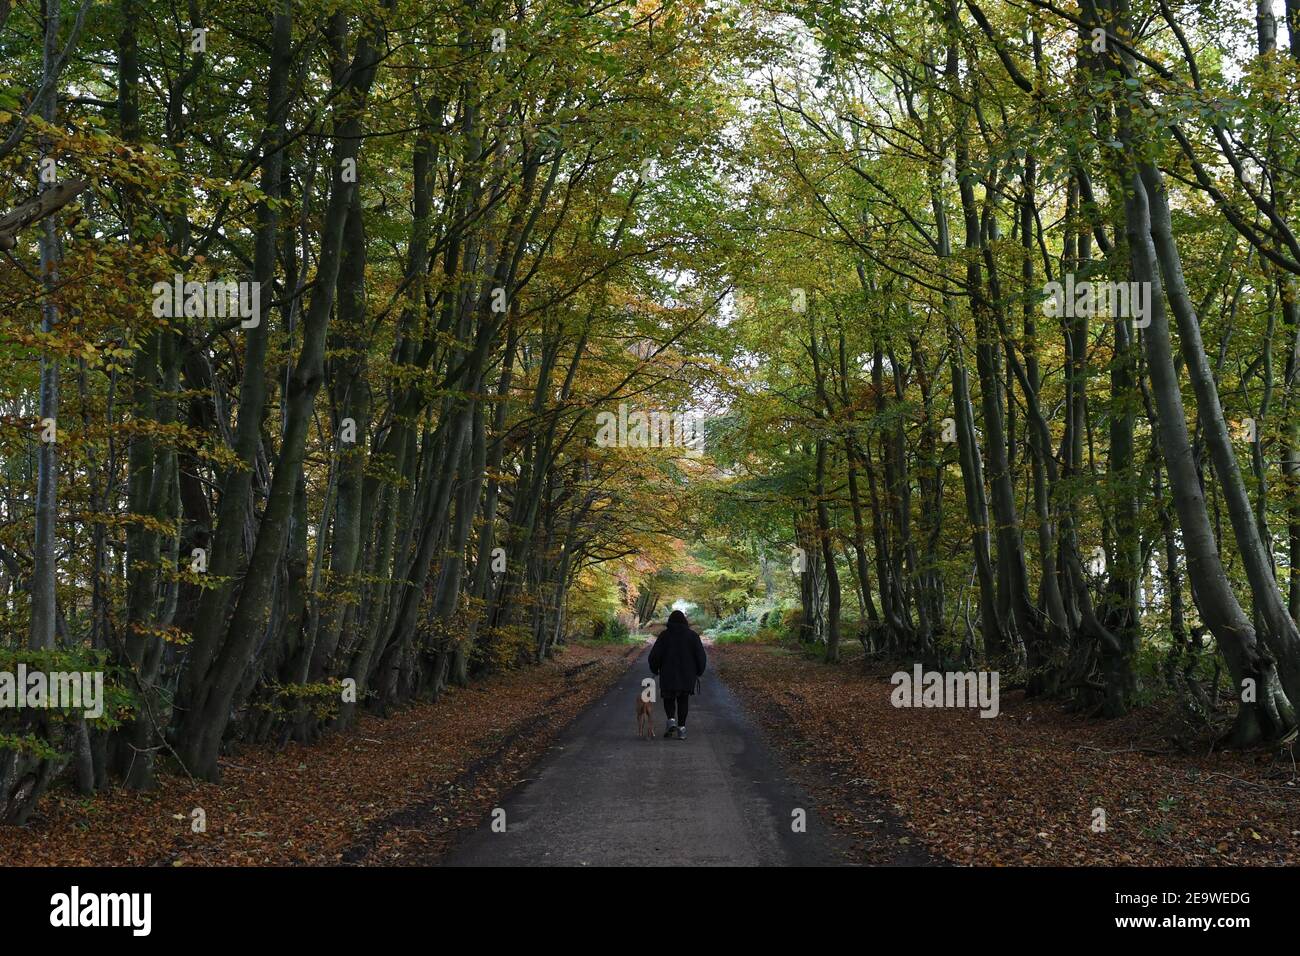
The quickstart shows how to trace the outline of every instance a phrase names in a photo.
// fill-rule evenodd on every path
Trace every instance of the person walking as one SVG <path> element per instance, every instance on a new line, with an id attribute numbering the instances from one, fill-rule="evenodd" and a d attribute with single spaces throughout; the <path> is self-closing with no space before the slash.
<path id="1" fill-rule="evenodd" d="M 707 660 L 700 635 L 690 628 L 683 611 L 675 610 L 669 616 L 666 627 L 658 636 L 649 654 L 649 667 L 652 674 L 658 677 L 668 723 L 664 736 L 686 739 L 686 724 L 690 698 L 698 687 L 700 676 L 705 672 Z"/>

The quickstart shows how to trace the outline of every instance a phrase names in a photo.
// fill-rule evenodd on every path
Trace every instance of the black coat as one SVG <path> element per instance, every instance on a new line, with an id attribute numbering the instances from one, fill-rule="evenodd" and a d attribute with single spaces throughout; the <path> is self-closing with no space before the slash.
<path id="1" fill-rule="evenodd" d="M 706 670 L 706 656 L 699 634 L 686 627 L 669 625 L 656 639 L 649 656 L 649 666 L 651 673 L 659 676 L 662 691 L 666 694 L 693 694 L 699 678 Z"/>

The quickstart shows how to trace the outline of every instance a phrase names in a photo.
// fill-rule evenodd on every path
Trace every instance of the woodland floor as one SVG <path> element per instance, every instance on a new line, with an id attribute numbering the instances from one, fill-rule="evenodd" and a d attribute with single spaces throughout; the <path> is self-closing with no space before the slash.
<path id="1" fill-rule="evenodd" d="M 1294 865 L 1300 862 L 1300 784 L 1285 753 L 1212 751 L 1209 731 L 1194 737 L 1159 704 L 1116 720 L 1090 720 L 1066 713 L 1057 701 L 1026 701 L 1020 691 L 1002 693 L 1000 716 L 984 720 L 971 710 L 893 708 L 887 665 L 864 672 L 861 656 L 831 667 L 780 645 L 711 646 L 712 665 L 758 722 L 800 786 L 810 792 L 822 820 L 841 831 L 854 862 L 1019 865 Z M 355 730 L 328 736 L 316 747 L 250 748 L 224 761 L 222 785 L 199 784 L 167 773 L 154 793 L 115 791 L 85 799 L 62 787 L 48 795 L 26 828 L 0 828 L 0 865 L 174 865 L 409 864 L 435 861 L 525 777 L 565 724 L 616 685 L 642 647 L 631 643 L 566 645 L 546 665 L 504 673 L 385 719 L 365 715 Z M 207 813 L 207 832 L 191 833 L 190 813 L 197 806 Z M 1092 832 L 1093 811 L 1106 810 L 1106 832 Z"/>
<path id="2" fill-rule="evenodd" d="M 860 861 L 871 862 L 880 855 L 880 802 L 908 831 L 896 840 L 917 843 L 936 860 L 962 865 L 1294 865 L 1300 862 L 1300 787 L 1286 753 L 1211 751 L 1212 735 L 1184 741 L 1185 754 L 1170 739 L 1181 730 L 1161 706 L 1146 707 L 1117 720 L 1088 720 L 1065 713 L 1059 701 L 1025 700 L 1021 690 L 1001 694 L 1001 715 L 982 719 L 975 710 L 895 708 L 890 701 L 892 667 L 878 666 L 864 676 L 862 657 L 831 667 L 785 647 L 749 644 L 714 648 L 721 675 L 764 725 L 773 730 L 772 739 L 820 804 L 823 817 L 848 832 Z M 1106 811 L 1106 832 L 1092 832 L 1093 810 L 1099 806 Z"/>
<path id="3" fill-rule="evenodd" d="M 642 646 L 628 644 L 570 644 L 544 665 L 500 674 L 466 688 L 449 690 L 439 702 L 414 706 L 386 719 L 365 715 L 354 730 L 326 736 L 319 745 L 247 749 L 222 763 L 222 784 L 195 784 L 183 776 L 162 775 L 159 789 L 148 794 L 116 790 L 86 799 L 65 788 L 49 793 L 25 828 L 0 828 L 0 866 L 45 865 L 192 865 L 397 864 L 434 858 L 450 844 L 460 829 L 477 826 L 554 738 L 557 714 L 573 716 L 599 697 L 622 675 Z M 191 833 L 191 810 L 203 807 L 207 826 L 205 833 Z"/>

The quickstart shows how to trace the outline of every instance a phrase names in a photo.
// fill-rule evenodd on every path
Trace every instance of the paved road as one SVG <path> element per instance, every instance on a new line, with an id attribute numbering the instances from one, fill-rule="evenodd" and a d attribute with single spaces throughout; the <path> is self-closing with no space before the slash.
<path id="1" fill-rule="evenodd" d="M 793 784 L 732 692 L 711 671 L 705 674 L 700 694 L 691 699 L 688 740 L 636 738 L 634 702 L 647 671 L 644 652 L 612 690 L 578 717 L 533 770 L 531 778 L 505 798 L 505 833 L 492 832 L 489 819 L 460 843 L 444 861 L 450 865 L 554 866 L 559 865 L 745 865 L 821 865 L 841 862 L 838 837 L 820 824 L 809 795 Z M 793 810 L 806 810 L 806 832 L 792 832 Z M 666 722 L 661 704 L 656 704 L 656 731 L 661 735 Z"/>

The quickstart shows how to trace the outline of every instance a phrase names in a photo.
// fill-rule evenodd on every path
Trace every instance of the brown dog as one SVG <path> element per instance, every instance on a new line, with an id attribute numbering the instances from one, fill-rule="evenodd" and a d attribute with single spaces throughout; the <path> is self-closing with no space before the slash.
<path id="1" fill-rule="evenodd" d="M 653 702 L 638 695 L 636 706 L 637 726 L 638 736 L 649 736 L 652 740 L 655 736 L 653 714 Z"/>

